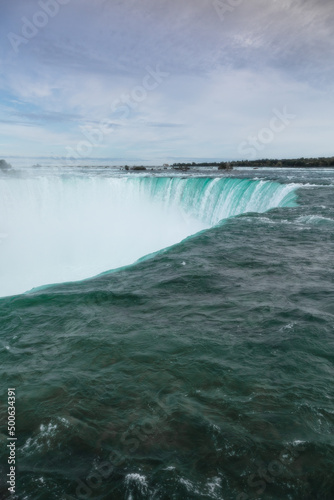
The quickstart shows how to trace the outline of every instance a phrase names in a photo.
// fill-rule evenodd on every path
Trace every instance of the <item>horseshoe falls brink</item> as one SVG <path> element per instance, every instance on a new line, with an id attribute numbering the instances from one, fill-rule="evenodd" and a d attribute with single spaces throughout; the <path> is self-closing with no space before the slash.
<path id="1" fill-rule="evenodd" d="M 37 168 L 0 172 L 0 343 L 1 405 L 0 498 L 9 498 L 6 476 L 9 472 L 7 445 L 7 387 L 16 388 L 16 498 L 29 500 L 58 499 L 167 499 L 334 499 L 334 446 L 333 349 L 334 327 L 334 171 L 329 169 L 242 169 L 222 174 L 213 168 L 195 169 L 188 174 L 159 171 L 131 174 L 112 168 Z"/>
<path id="2" fill-rule="evenodd" d="M 271 208 L 288 205 L 294 201 L 294 188 L 267 181 L 209 178 L 118 178 L 70 176 L 52 176 L 2 179 L 0 185 L 0 224 L 2 239 L 0 267 L 1 282 L 0 295 L 6 295 L 24 292 L 36 286 L 83 279 L 119 267 L 130 264 L 141 257 L 179 242 L 188 236 L 210 227 L 229 217 L 246 212 L 263 212 Z"/>

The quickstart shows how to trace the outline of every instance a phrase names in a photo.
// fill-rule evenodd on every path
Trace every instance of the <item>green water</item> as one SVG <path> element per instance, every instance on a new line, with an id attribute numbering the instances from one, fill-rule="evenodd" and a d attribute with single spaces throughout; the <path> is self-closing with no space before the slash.
<path id="1" fill-rule="evenodd" d="M 334 315 L 334 229 L 333 172 L 300 173 L 256 172 L 257 182 L 232 178 L 233 186 L 242 186 L 250 196 L 228 199 L 228 192 L 217 194 L 227 216 L 240 214 L 134 265 L 81 282 L 57 285 L 25 294 L 0 299 L 1 359 L 1 469 L 0 498 L 9 498 L 5 476 L 8 472 L 6 443 L 7 435 L 7 387 L 16 387 L 17 438 L 17 485 L 15 498 L 31 500 L 76 499 L 176 499 L 322 499 L 334 499 L 334 425 L 333 379 Z M 185 214 L 203 214 L 205 224 L 217 224 L 215 209 L 209 202 L 220 182 L 204 179 L 199 182 L 213 185 L 207 197 L 197 199 L 190 183 Z M 158 181 L 147 180 L 144 189 L 170 207 L 172 203 Z M 284 195 L 272 210 L 262 213 L 275 198 L 278 191 Z M 182 189 L 178 203 L 182 205 L 186 191 Z M 252 204 L 236 210 L 247 198 Z M 254 177 L 251 172 L 234 175 Z M 272 177 L 276 182 L 259 183 Z"/>

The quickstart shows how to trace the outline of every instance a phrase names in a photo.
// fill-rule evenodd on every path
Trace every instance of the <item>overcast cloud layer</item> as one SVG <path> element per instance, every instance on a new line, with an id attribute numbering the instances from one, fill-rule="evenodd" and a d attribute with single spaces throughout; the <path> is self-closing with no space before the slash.
<path id="1" fill-rule="evenodd" d="M 13 155 L 71 157 L 99 157 L 145 159 L 182 157 L 236 159 L 333 156 L 334 76 L 334 0 L 54 0 L 1 2 L 0 151 L 1 157 Z"/>

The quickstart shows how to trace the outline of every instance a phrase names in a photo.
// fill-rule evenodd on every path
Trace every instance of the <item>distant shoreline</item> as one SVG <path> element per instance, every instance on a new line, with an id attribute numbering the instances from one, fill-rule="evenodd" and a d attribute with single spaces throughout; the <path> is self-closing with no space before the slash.
<path id="1" fill-rule="evenodd" d="M 177 169 L 189 169 L 192 167 L 212 167 L 216 166 L 221 170 L 230 170 L 236 167 L 269 168 L 334 168 L 334 157 L 325 158 L 324 156 L 319 158 L 310 158 L 288 159 L 284 159 L 280 160 L 276 159 L 246 160 L 239 160 L 227 162 L 216 162 L 208 163 L 210 162 L 194 163 L 196 162 L 188 163 L 175 163 L 170 167 Z"/>
<path id="2" fill-rule="evenodd" d="M 193 168 L 204 167 L 210 168 L 215 167 L 222 171 L 229 171 L 235 168 L 251 168 L 255 169 L 264 168 L 306 168 L 304 169 L 313 168 L 322 168 L 334 169 L 334 157 L 328 158 L 311 158 L 285 159 L 279 160 L 275 159 L 245 160 L 225 162 L 200 162 L 165 164 L 153 167 L 154 168 L 142 165 L 132 165 L 134 166 L 123 165 L 118 167 L 127 171 L 143 171 L 156 169 L 161 170 L 163 169 L 168 170 L 172 169 L 178 171 L 188 171 Z"/>
<path id="3" fill-rule="evenodd" d="M 100 166 L 102 168 L 114 168 L 131 172 L 172 170 L 181 172 L 190 171 L 194 168 L 216 168 L 220 171 L 230 171 L 236 168 L 241 169 L 245 168 L 256 169 L 264 168 L 269 169 L 273 168 L 278 169 L 296 169 L 300 168 L 307 169 L 334 169 L 334 157 L 320 157 L 318 158 L 280 159 L 236 160 L 231 161 L 207 162 L 179 162 L 171 164 L 150 165 L 136 164 L 130 163 L 130 165 L 120 163 L 117 165 L 88 165 L 90 164 L 73 165 L 73 167 L 84 168 L 95 168 Z M 0 172 L 9 172 L 14 170 L 11 164 L 4 159 L 0 159 Z M 42 168 L 38 163 L 31 166 Z"/>

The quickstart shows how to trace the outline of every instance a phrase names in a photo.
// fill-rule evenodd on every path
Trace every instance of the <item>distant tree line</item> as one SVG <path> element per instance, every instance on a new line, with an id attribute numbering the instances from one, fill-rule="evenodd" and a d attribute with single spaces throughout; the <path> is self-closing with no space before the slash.
<path id="1" fill-rule="evenodd" d="M 334 157 L 327 158 L 325 157 L 321 157 L 317 158 L 279 159 L 246 160 L 225 162 L 203 162 L 197 163 L 193 162 L 189 163 L 174 163 L 172 166 L 176 168 L 205 167 L 209 167 L 216 166 L 221 169 L 230 169 L 234 167 L 274 167 L 278 168 L 282 167 L 295 168 L 303 168 L 312 167 L 316 168 L 323 167 L 323 168 L 334 167 Z"/>

